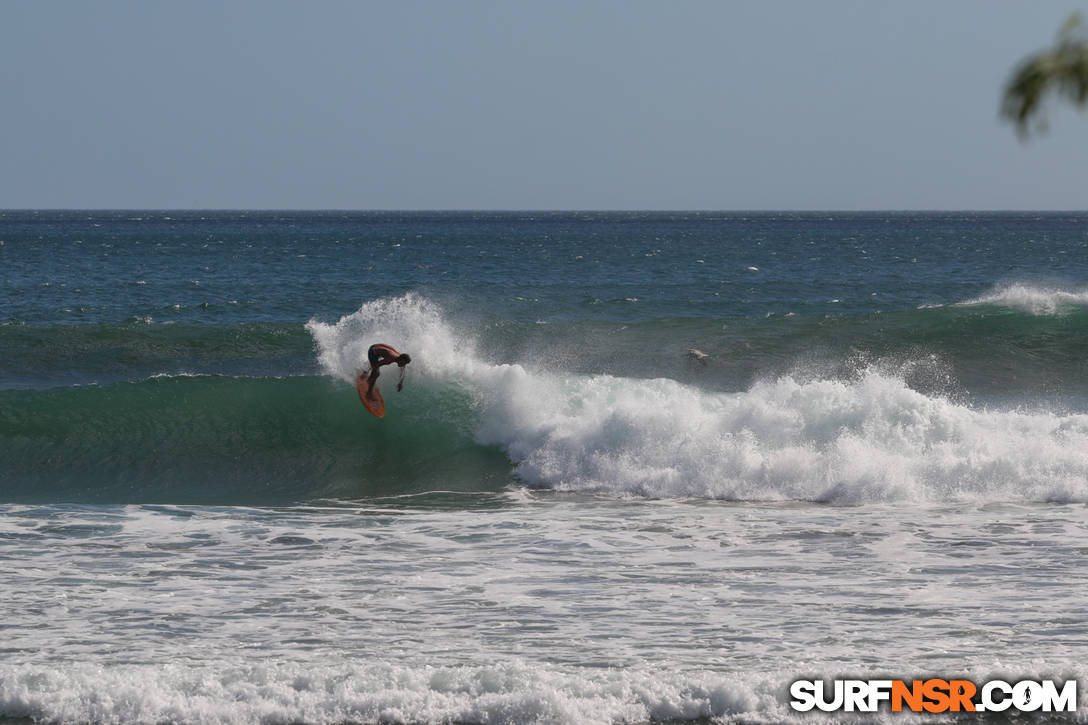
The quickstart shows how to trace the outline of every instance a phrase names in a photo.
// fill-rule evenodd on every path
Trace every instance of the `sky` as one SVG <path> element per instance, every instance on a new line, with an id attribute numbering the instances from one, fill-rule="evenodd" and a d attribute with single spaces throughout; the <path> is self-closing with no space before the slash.
<path id="1" fill-rule="evenodd" d="M 1051 103 L 1048 133 L 1023 142 L 998 115 L 1002 87 L 1017 62 L 1050 44 L 1076 3 L 981 0 L 886 2 L 835 0 L 581 0 L 283 1 L 5 0 L 0 6 L 0 208 L 247 209 L 653 209 L 657 210 L 1088 209 L 1088 115 Z"/>

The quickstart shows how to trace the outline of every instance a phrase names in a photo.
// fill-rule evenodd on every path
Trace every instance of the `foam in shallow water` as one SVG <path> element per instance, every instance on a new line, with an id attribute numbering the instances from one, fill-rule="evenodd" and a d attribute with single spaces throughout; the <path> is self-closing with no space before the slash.
<path id="1" fill-rule="evenodd" d="M 842 507 L 626 500 L 523 492 L 523 500 L 495 509 L 388 510 L 349 504 L 274 509 L 155 506 L 99 507 L 0 506 L 0 529 L 11 586 L 0 589 L 8 658 L 0 664 L 0 717 L 32 717 L 53 722 L 330 722 L 603 723 L 716 717 L 751 722 L 787 720 L 786 687 L 797 676 L 954 674 L 982 681 L 997 672 L 1005 679 L 1082 674 L 1074 649 L 1083 632 L 1079 611 L 1082 556 L 1088 534 L 1084 506 L 1031 505 Z"/>
<path id="2" fill-rule="evenodd" d="M 730 677 L 710 672 L 681 674 L 638 670 L 610 670 L 570 673 L 549 667 L 520 664 L 451 668 L 402 666 L 386 663 L 332 667 L 274 665 L 185 667 L 180 665 L 99 667 L 87 665 L 42 668 L 0 665 L 0 714 L 46 722 L 146 723 L 201 722 L 228 725 L 305 722 L 346 723 L 433 723 L 591 725 L 618 723 L 701 721 L 712 717 L 716 722 L 784 722 L 797 717 L 786 702 L 787 683 L 806 676 L 799 673 L 758 674 Z M 933 722 L 928 718 L 884 711 L 872 714 L 812 714 L 804 720 L 819 722 Z M 989 670 L 987 674 L 970 675 L 978 682 L 1010 676 Z"/>
<path id="3" fill-rule="evenodd" d="M 0 666 L 0 713 L 62 722 L 137 723 L 192 721 L 223 723 L 285 722 L 373 722 L 554 723 L 585 724 L 699 718 L 778 709 L 774 702 L 773 685 L 762 678 L 743 684 L 709 673 L 667 677 L 648 671 L 608 671 L 568 673 L 550 667 L 521 664 L 469 667 L 409 667 L 386 663 L 333 666 L 254 665 L 245 667 L 127 666 L 103 667 L 72 665 L 57 668 Z"/>

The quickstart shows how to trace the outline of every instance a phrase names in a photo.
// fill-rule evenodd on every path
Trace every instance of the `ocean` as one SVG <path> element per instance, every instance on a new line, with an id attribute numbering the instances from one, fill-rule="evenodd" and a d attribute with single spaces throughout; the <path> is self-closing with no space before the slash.
<path id="1" fill-rule="evenodd" d="M 2 211 L 0 227 L 0 723 L 717 723 L 962 721 L 954 714 L 794 712 L 789 687 L 797 679 L 1088 680 L 1088 213 L 886 213 Z M 352 384 L 370 345 L 382 341 L 412 355 L 399 393 L 396 367 L 382 368 L 385 419 L 367 414 Z M 1055 718 L 1088 721 L 1088 703 Z"/>

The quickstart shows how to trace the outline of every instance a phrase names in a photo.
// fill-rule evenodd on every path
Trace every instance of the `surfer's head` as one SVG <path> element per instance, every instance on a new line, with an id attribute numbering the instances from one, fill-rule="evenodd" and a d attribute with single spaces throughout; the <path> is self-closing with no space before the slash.
<path id="1" fill-rule="evenodd" d="M 396 358 L 397 364 L 402 367 L 410 363 L 411 359 L 410 355 L 406 353 L 403 353 Z"/>

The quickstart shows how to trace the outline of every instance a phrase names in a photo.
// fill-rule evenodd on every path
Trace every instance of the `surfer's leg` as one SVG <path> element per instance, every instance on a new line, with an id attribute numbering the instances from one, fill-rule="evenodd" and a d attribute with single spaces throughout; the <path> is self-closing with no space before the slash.
<path id="1" fill-rule="evenodd" d="M 368 360 L 371 368 L 367 379 L 368 384 L 368 388 L 366 396 L 369 399 L 374 399 L 373 391 L 373 387 L 379 376 L 379 368 L 380 356 L 374 344 L 368 350 Z"/>

